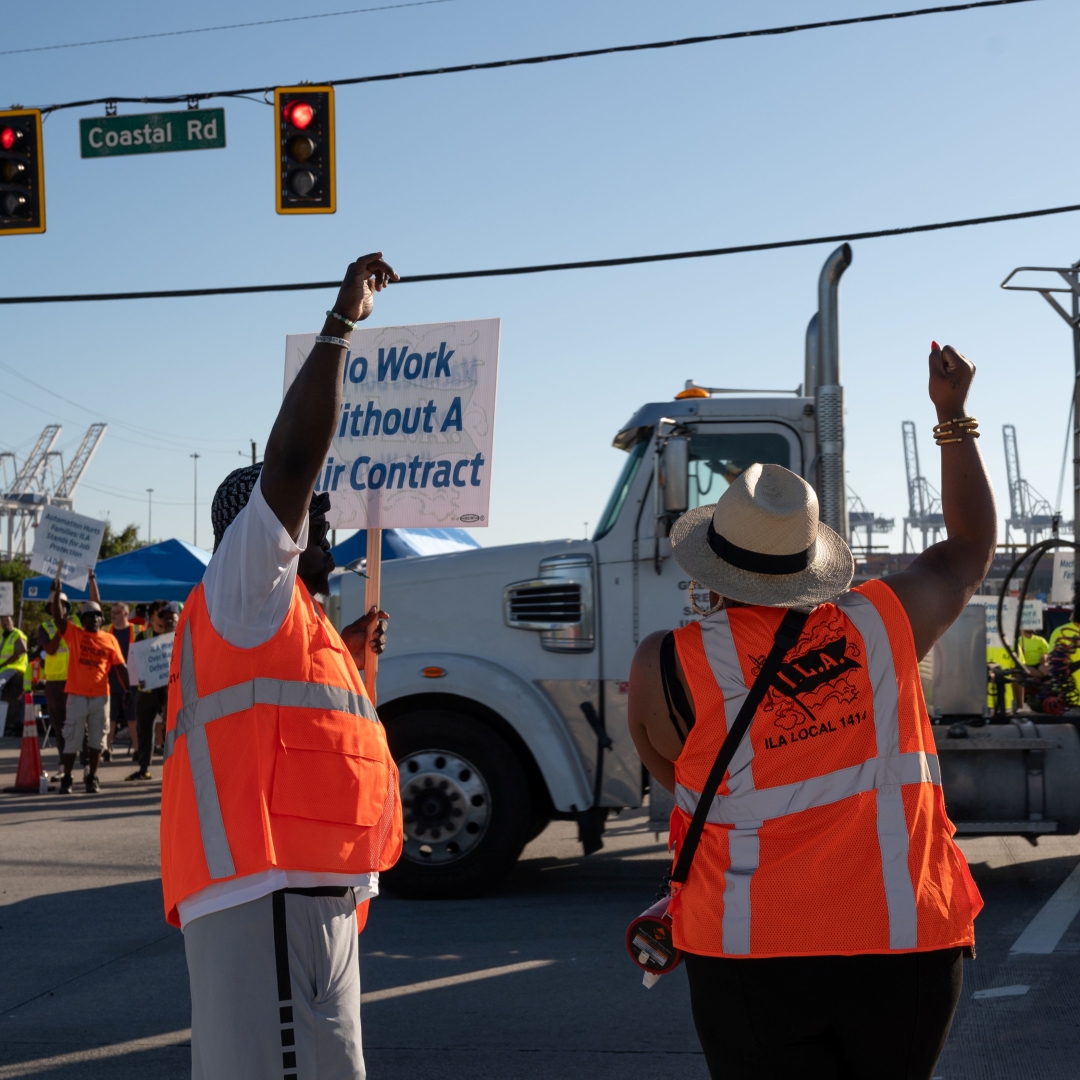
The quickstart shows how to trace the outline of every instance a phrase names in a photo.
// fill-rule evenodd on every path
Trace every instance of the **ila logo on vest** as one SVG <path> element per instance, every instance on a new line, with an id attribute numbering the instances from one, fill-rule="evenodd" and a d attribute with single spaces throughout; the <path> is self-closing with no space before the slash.
<path id="1" fill-rule="evenodd" d="M 830 703 L 858 707 L 859 685 L 853 675 L 863 667 L 859 662 L 861 651 L 857 643 L 848 640 L 842 624 L 820 626 L 813 636 L 819 638 L 796 657 L 782 664 L 771 684 L 764 707 L 766 712 L 773 714 L 773 723 L 788 732 L 804 724 L 822 723 L 821 708 Z"/>

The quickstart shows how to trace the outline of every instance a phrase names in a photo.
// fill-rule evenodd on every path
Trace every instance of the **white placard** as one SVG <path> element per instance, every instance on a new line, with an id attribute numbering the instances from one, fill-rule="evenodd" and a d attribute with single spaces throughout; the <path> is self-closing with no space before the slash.
<path id="1" fill-rule="evenodd" d="M 1067 605 L 1071 606 L 1074 601 L 1075 561 L 1075 550 L 1071 549 L 1060 549 L 1054 552 L 1053 574 L 1050 598 L 1051 603 Z"/>
<path id="2" fill-rule="evenodd" d="M 81 591 L 86 588 L 89 570 L 95 566 L 103 537 L 106 523 L 51 505 L 45 505 L 35 535 L 30 562 L 32 569 L 54 578 L 61 559 L 64 564 L 61 575 L 61 582 Z"/>
<path id="3" fill-rule="evenodd" d="M 437 323 L 355 330 L 346 360 L 342 404 L 331 448 L 314 490 L 331 494 L 330 526 L 334 528 L 393 528 L 484 527 L 488 525 L 500 329 L 499 318 L 451 323 Z M 287 336 L 284 388 L 286 392 L 315 343 L 313 334 Z"/>
<path id="4" fill-rule="evenodd" d="M 133 642 L 129 647 L 127 663 L 132 684 L 139 685 L 140 689 L 150 690 L 166 686 L 168 682 L 174 633 L 170 632 L 146 640 Z"/>
<path id="5" fill-rule="evenodd" d="M 969 605 L 983 606 L 986 610 L 986 647 L 991 648 L 1003 648 L 1004 644 L 999 633 L 997 621 L 997 612 L 998 598 L 993 596 L 976 596 L 969 601 Z M 1044 603 L 1036 599 L 1027 599 L 1024 605 L 1021 628 L 1041 633 L 1043 626 Z M 1015 630 L 1016 606 L 1018 601 L 1017 597 L 1006 597 L 1003 607 L 1004 628 L 1011 644 Z"/>
<path id="6" fill-rule="evenodd" d="M 14 588 L 12 582 L 0 582 L 0 616 L 5 615 L 14 615 Z"/>

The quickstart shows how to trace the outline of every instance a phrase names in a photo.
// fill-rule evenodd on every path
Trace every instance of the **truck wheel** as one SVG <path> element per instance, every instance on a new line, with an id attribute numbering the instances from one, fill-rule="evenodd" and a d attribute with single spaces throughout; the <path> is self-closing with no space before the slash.
<path id="1" fill-rule="evenodd" d="M 462 897 L 487 892 L 508 874 L 528 839 L 533 820 L 528 781 L 522 765 L 507 743 L 486 725 L 466 715 L 442 710 L 429 710 L 403 715 L 387 725 L 389 746 L 399 767 L 404 826 L 404 849 L 398 864 L 382 876 L 387 888 L 399 895 L 420 898 Z"/>

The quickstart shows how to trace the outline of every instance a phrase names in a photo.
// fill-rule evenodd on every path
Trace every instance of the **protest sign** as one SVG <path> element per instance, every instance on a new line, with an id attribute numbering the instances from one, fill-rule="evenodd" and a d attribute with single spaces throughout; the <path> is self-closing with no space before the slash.
<path id="1" fill-rule="evenodd" d="M 974 596 L 968 604 L 986 607 L 986 648 L 1003 648 L 1003 643 L 999 630 L 997 616 L 998 597 L 994 596 Z M 1044 607 L 1043 601 L 1035 599 L 1025 600 L 1022 618 L 1021 628 L 1032 630 L 1038 634 L 1042 634 Z M 1015 632 L 1015 624 L 1018 597 L 1006 597 L 1003 606 L 1004 631 L 1011 645 Z"/>
<path id="2" fill-rule="evenodd" d="M 62 560 L 61 582 L 81 590 L 85 588 L 89 572 L 96 563 L 105 529 L 105 522 L 80 515 L 53 505 L 45 505 L 42 510 L 41 518 L 36 530 L 30 561 L 31 569 L 54 577 Z"/>
<path id="3" fill-rule="evenodd" d="M 1074 601 L 1075 563 L 1075 549 L 1056 550 L 1053 555 L 1054 560 L 1050 602 L 1056 604 L 1072 605 Z"/>
<path id="4" fill-rule="evenodd" d="M 333 442 L 314 490 L 331 494 L 330 524 L 334 528 L 379 528 L 484 527 L 488 525 L 500 326 L 498 319 L 355 330 L 345 364 L 342 402 Z M 284 388 L 286 392 L 315 343 L 313 334 L 287 336 Z"/>
<path id="5" fill-rule="evenodd" d="M 13 583 L 9 582 L 0 582 L 0 616 L 5 615 L 14 615 L 14 592 Z"/>
<path id="6" fill-rule="evenodd" d="M 168 682 L 174 633 L 168 633 L 142 641 L 134 642 L 129 646 L 128 659 L 129 675 L 133 684 L 139 684 L 141 689 L 150 690 L 166 686 Z"/>

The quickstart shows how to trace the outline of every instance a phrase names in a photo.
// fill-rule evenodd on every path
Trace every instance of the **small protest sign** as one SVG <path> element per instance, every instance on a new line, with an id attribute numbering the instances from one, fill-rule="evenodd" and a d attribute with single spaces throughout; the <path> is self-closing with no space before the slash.
<path id="1" fill-rule="evenodd" d="M 0 616 L 7 615 L 14 615 L 14 590 L 13 583 L 9 582 L 0 582 Z"/>
<path id="2" fill-rule="evenodd" d="M 168 633 L 142 641 L 133 642 L 129 647 L 128 658 L 129 675 L 133 684 L 145 690 L 156 689 L 167 685 L 174 637 L 174 633 Z"/>
<path id="3" fill-rule="evenodd" d="M 1058 550 L 1054 552 L 1053 572 L 1050 599 L 1053 604 L 1073 605 L 1074 600 L 1075 564 L 1076 553 L 1073 548 Z"/>
<path id="4" fill-rule="evenodd" d="M 972 598 L 969 604 L 983 606 L 986 610 L 986 648 L 1002 648 L 1004 644 L 1000 636 L 997 618 L 998 598 L 994 596 L 977 596 Z M 1025 600 L 1020 629 L 1029 629 L 1041 635 L 1043 627 L 1044 605 L 1042 601 L 1035 599 Z M 1005 597 L 1002 611 L 1005 634 L 1012 645 L 1013 639 L 1018 599 L 1014 597 Z"/>
<path id="5" fill-rule="evenodd" d="M 30 562 L 31 569 L 54 577 L 62 560 L 61 582 L 81 590 L 85 588 L 89 571 L 96 563 L 104 533 L 106 523 L 51 505 L 45 505 L 35 535 Z"/>
<path id="6" fill-rule="evenodd" d="M 484 527 L 488 525 L 500 327 L 498 318 L 454 323 L 437 323 L 355 330 L 345 364 L 342 401 L 334 440 L 314 489 L 331 495 L 330 525 L 335 528 L 381 528 Z M 287 336 L 284 388 L 286 392 L 314 346 L 314 334 Z"/>

